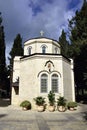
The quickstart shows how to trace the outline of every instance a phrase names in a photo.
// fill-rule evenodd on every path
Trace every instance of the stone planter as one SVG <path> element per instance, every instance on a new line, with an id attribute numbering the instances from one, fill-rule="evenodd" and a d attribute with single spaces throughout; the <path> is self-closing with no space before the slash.
<path id="1" fill-rule="evenodd" d="M 48 110 L 51 112 L 55 111 L 55 106 L 50 106 L 52 105 L 48 106 Z"/>
<path id="2" fill-rule="evenodd" d="M 29 108 L 23 107 L 22 106 L 22 110 L 27 111 L 28 109 Z"/>
<path id="3" fill-rule="evenodd" d="M 44 106 L 37 106 L 38 113 L 39 112 L 43 112 L 44 110 Z"/>
<path id="4" fill-rule="evenodd" d="M 74 107 L 70 107 L 69 109 L 70 111 L 74 111 L 76 109 Z"/>
<path id="5" fill-rule="evenodd" d="M 58 106 L 58 111 L 60 112 L 64 112 L 66 110 L 65 106 Z"/>

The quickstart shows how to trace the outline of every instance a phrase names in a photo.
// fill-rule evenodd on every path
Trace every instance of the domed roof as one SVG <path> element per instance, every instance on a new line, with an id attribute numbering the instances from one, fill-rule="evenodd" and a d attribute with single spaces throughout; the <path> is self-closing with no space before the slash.
<path id="1" fill-rule="evenodd" d="M 58 41 L 56 41 L 56 40 L 44 37 L 36 37 L 38 38 L 33 38 L 28 40 L 24 42 L 24 46 L 25 45 L 29 44 L 27 45 L 34 43 L 39 43 L 37 42 L 41 43 L 45 43 L 43 42 L 48 43 L 52 43 L 57 44 L 58 47 Z M 60 45 L 59 44 L 59 46 L 60 46 Z"/>

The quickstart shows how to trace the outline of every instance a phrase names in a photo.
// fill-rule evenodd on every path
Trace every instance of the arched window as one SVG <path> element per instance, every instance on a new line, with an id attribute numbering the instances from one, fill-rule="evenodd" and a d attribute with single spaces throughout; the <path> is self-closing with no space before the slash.
<path id="1" fill-rule="evenodd" d="M 57 54 L 58 50 L 56 46 L 55 49 L 55 54 Z"/>
<path id="2" fill-rule="evenodd" d="M 31 51 L 32 47 L 29 47 L 28 50 L 28 54 L 31 55 Z"/>
<path id="3" fill-rule="evenodd" d="M 41 93 L 43 93 L 47 92 L 48 79 L 48 78 L 47 74 L 42 74 L 41 77 Z"/>
<path id="4" fill-rule="evenodd" d="M 42 53 L 45 54 L 46 52 L 46 46 L 42 46 Z"/>
<path id="5" fill-rule="evenodd" d="M 56 93 L 58 92 L 58 75 L 57 74 L 53 74 L 51 78 L 52 91 Z"/>

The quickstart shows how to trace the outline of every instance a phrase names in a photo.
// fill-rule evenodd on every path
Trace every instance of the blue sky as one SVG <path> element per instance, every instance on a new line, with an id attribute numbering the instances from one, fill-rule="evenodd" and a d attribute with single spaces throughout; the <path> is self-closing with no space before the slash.
<path id="1" fill-rule="evenodd" d="M 59 37 L 61 33 L 61 31 L 63 28 L 66 32 L 68 28 L 68 19 L 70 19 L 75 15 L 75 11 L 80 9 L 82 5 L 83 0 L 0 0 L 0 12 L 2 12 L 3 22 L 5 34 L 6 48 L 6 55 L 7 57 L 13 44 L 14 39 L 18 33 L 20 33 L 23 39 L 23 41 L 36 37 L 39 37 L 40 35 L 40 31 L 43 30 L 44 32 L 44 37 L 52 38 L 53 39 L 58 40 Z"/>

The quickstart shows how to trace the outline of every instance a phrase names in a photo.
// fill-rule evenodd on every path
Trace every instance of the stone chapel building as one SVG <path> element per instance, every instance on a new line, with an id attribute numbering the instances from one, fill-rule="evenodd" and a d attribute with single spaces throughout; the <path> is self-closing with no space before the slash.
<path id="1" fill-rule="evenodd" d="M 29 100 L 32 104 L 34 103 L 33 98 L 37 97 L 38 96 L 42 96 L 46 98 L 50 90 L 54 91 L 56 98 L 57 98 L 60 96 L 64 96 L 67 100 L 74 101 L 75 101 L 74 79 L 73 68 L 73 60 L 67 58 L 61 55 L 61 49 L 59 43 L 56 41 L 48 38 L 42 37 L 39 38 L 31 39 L 25 42 L 24 45 L 24 56 L 21 57 L 17 56 L 14 58 L 13 73 L 12 95 L 12 105 L 18 105 L 24 100 Z"/>

